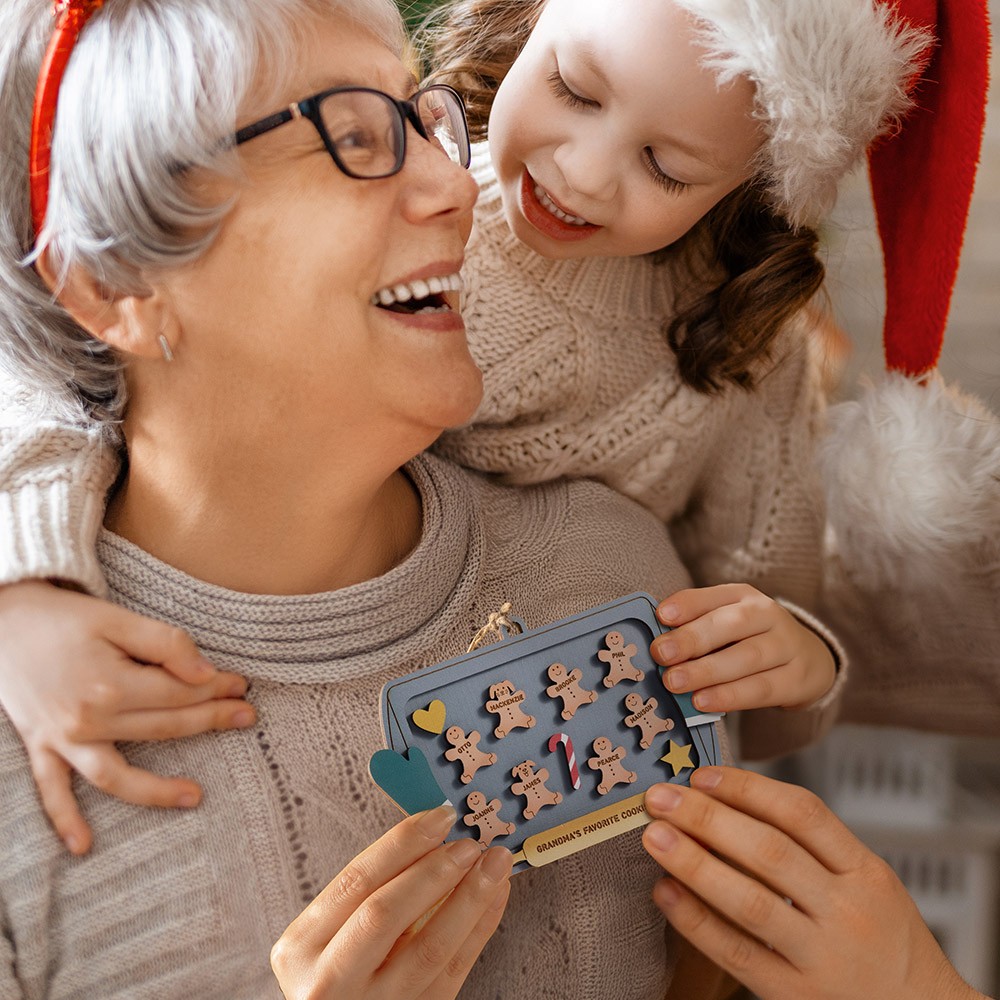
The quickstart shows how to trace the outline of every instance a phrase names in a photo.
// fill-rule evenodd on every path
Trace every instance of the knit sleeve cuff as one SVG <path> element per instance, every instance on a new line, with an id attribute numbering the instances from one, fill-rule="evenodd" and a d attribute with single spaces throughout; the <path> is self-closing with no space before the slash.
<path id="1" fill-rule="evenodd" d="M 803 625 L 822 639 L 829 649 L 834 659 L 836 674 L 833 685 L 823 696 L 811 703 L 797 710 L 821 713 L 840 701 L 848 676 L 848 659 L 846 651 L 833 632 L 813 615 L 789 601 L 779 598 L 777 603 L 795 617 Z"/>
<path id="2" fill-rule="evenodd" d="M 107 493 L 118 471 L 118 454 L 100 427 L 75 427 L 39 421 L 28 426 L 0 427 L 0 586 L 28 579 L 46 578 L 69 583 L 97 596 L 106 596 L 107 588 L 96 555 L 96 540 L 103 518 Z"/>

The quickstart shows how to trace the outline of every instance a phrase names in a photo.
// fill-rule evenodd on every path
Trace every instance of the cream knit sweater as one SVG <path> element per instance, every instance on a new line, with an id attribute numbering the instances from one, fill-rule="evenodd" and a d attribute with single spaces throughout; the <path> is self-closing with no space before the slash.
<path id="1" fill-rule="evenodd" d="M 511 491 L 434 457 L 424 457 L 407 467 L 423 498 L 423 538 L 408 559 L 383 577 L 336 592 L 298 597 L 256 596 L 232 592 L 188 577 L 113 534 L 102 532 L 97 552 L 114 601 L 183 627 L 216 664 L 248 676 L 259 722 L 253 730 L 124 747 L 132 763 L 165 773 L 193 774 L 205 787 L 204 805 L 189 812 L 136 808 L 79 783 L 75 789 L 95 830 L 95 849 L 85 858 L 72 858 L 61 846 L 40 810 L 25 752 L 15 731 L 0 714 L 0 998 L 107 1000 L 171 998 L 236 1000 L 280 996 L 268 968 L 269 949 L 288 923 L 347 861 L 400 818 L 366 773 L 369 756 L 383 745 L 377 704 L 381 685 L 392 677 L 464 652 L 472 633 L 507 599 L 530 626 L 545 623 L 638 589 L 659 595 L 688 582 L 661 524 L 632 502 L 591 481 Z M 637 831 L 515 880 L 509 911 L 461 996 L 483 1000 L 661 1000 L 671 977 L 673 942 L 649 895 L 659 870 L 643 852 Z M 750 712 L 765 735 L 821 724 L 821 713 Z"/>
<path id="2" fill-rule="evenodd" d="M 818 474 L 813 457 L 820 424 L 821 394 L 809 339 L 799 329 L 787 331 L 753 393 L 734 388 L 710 397 L 685 385 L 660 327 L 674 312 L 671 267 L 648 257 L 548 261 L 515 240 L 504 220 L 497 182 L 484 144 L 477 147 L 472 168 L 482 189 L 467 257 L 468 291 L 464 309 L 473 353 L 485 375 L 485 399 L 470 426 L 446 435 L 437 449 L 465 466 L 502 474 L 510 483 L 542 482 L 564 475 L 594 477 L 635 499 L 667 523 L 697 584 L 743 581 L 808 608 L 815 605 L 819 583 L 823 511 Z"/>

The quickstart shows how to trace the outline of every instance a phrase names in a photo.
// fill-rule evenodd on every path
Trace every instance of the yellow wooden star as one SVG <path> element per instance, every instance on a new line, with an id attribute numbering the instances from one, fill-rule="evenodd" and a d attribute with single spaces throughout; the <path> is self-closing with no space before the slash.
<path id="1" fill-rule="evenodd" d="M 659 759 L 669 764 L 673 771 L 674 776 L 678 775 L 682 769 L 686 767 L 691 768 L 695 766 L 691 758 L 691 744 L 677 744 L 672 740 L 668 740 L 670 751 Z"/>

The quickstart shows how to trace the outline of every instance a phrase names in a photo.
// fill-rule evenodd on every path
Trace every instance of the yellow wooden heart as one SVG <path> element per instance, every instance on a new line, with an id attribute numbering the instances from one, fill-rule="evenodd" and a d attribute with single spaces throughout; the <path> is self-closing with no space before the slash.
<path id="1" fill-rule="evenodd" d="M 434 699 L 426 709 L 417 709 L 412 715 L 412 722 L 418 727 L 429 733 L 439 734 L 443 731 L 446 717 L 446 705 L 440 700 Z"/>

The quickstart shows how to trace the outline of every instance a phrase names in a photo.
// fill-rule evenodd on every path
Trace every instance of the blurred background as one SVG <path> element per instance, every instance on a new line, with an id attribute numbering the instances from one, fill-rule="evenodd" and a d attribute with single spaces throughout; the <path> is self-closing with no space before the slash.
<path id="1" fill-rule="evenodd" d="M 440 5 L 441 0 L 397 0 L 398 7 L 402 12 L 411 30 L 418 25 L 424 16 L 436 7 Z"/>
<path id="2" fill-rule="evenodd" d="M 821 794 L 865 842 L 894 866 L 952 961 L 972 984 L 989 995 L 1000 996 L 1000 739 L 984 740 L 881 728 L 839 726 L 821 746 L 766 768 L 773 774 L 808 785 Z M 988 110 L 985 145 L 940 367 L 943 375 L 1000 412 L 1000 109 L 995 85 Z M 850 353 L 840 359 L 840 380 L 834 396 L 851 397 L 861 377 L 883 371 L 881 329 L 884 304 L 880 251 L 866 173 L 862 171 L 845 185 L 835 214 L 822 233 L 828 265 L 827 286 L 836 322 L 849 336 Z M 437 4 L 437 0 L 399 0 L 411 26 Z M 1000 0 L 989 0 L 994 21 L 1000 11 Z M 998 60 L 994 58 L 993 77 L 998 78 Z"/>
<path id="3" fill-rule="evenodd" d="M 955 381 L 1000 412 L 1000 114 L 998 110 L 1000 60 L 994 55 L 991 66 L 993 81 L 987 113 L 985 143 L 940 365 L 940 370 L 948 381 Z M 822 233 L 827 248 L 828 288 L 839 324 L 848 332 L 854 349 L 843 380 L 843 392 L 850 394 L 860 374 L 881 371 L 881 326 L 885 299 L 882 281 L 881 256 L 866 174 L 863 170 L 844 185 L 834 216 Z M 1000 12 L 1000 0 L 989 0 L 994 23 Z"/>
<path id="4" fill-rule="evenodd" d="M 1000 734 L 990 741 L 906 731 L 840 726 L 821 746 L 777 765 L 778 774 L 816 789 L 867 844 L 892 864 L 921 908 L 922 914 L 957 968 L 974 986 L 991 996 L 1000 996 Z M 940 364 L 941 373 L 1000 413 L 1000 88 L 1000 61 L 994 54 L 984 147 Z M 881 328 L 885 301 L 880 250 L 866 172 L 861 172 L 845 185 L 833 217 L 822 233 L 827 252 L 828 289 L 837 323 L 848 335 L 851 346 L 836 393 L 847 399 L 856 391 L 859 379 L 883 370 Z M 1000 15 L 1000 0 L 989 0 L 994 25 Z"/>

